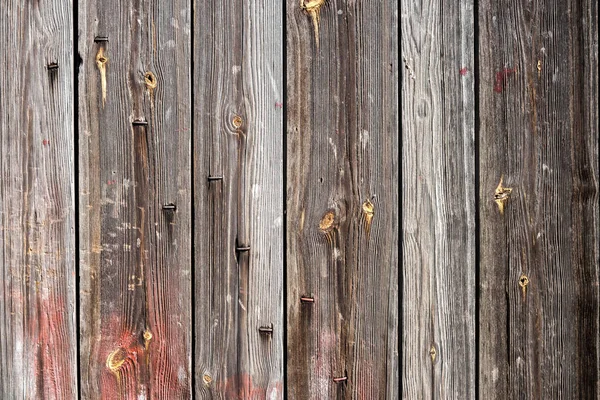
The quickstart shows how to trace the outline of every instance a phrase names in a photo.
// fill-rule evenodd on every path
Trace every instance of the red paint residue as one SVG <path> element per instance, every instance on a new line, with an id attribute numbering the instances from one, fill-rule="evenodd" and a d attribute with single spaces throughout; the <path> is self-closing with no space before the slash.
<path id="1" fill-rule="evenodd" d="M 112 185 L 116 184 L 116 180 L 108 180 L 107 183 L 107 185 Z"/>
<path id="2" fill-rule="evenodd" d="M 273 384 L 268 388 L 255 386 L 250 375 L 245 373 L 240 375 L 235 375 L 228 378 L 223 382 L 217 383 L 216 388 L 218 392 L 223 393 L 226 399 L 235 400 L 259 399 L 272 398 L 267 396 L 267 392 L 271 396 L 280 396 L 283 392 L 283 386 L 281 382 L 277 382 Z"/>
<path id="3" fill-rule="evenodd" d="M 496 74 L 494 87 L 494 91 L 498 93 L 502 92 L 505 84 L 506 78 L 511 74 L 515 73 L 517 69 L 515 69 L 506 68 L 501 71 L 498 71 Z"/>
<path id="4" fill-rule="evenodd" d="M 44 139 L 42 143 L 43 143 L 43 147 L 44 145 L 45 147 L 50 145 L 50 141 L 48 139 Z"/>
<path id="5" fill-rule="evenodd" d="M 464 67 L 460 69 L 459 72 L 461 76 L 466 76 L 468 72 L 468 68 L 466 67 Z"/>
<path id="6" fill-rule="evenodd" d="M 283 103 L 279 102 L 276 101 L 275 103 L 275 107 L 278 108 L 282 109 L 283 107 Z"/>
<path id="7" fill-rule="evenodd" d="M 46 298 L 39 292 L 37 293 L 38 317 L 30 320 L 29 333 L 30 339 L 38 345 L 30 350 L 34 353 L 33 363 L 36 382 L 39 391 L 38 396 L 46 395 L 52 398 L 69 398 L 74 395 L 72 391 L 73 385 L 72 366 L 69 362 L 73 361 L 71 343 L 66 340 L 69 329 L 66 316 L 70 314 L 65 306 L 64 301 L 60 298 Z"/>

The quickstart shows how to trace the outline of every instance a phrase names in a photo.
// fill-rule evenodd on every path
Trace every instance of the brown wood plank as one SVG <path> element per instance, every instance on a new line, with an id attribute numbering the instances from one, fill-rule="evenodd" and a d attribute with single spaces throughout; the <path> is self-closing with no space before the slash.
<path id="1" fill-rule="evenodd" d="M 79 129 L 81 231 L 81 360 L 82 394 L 85 399 L 191 398 L 191 392 L 191 131 L 191 79 L 190 75 L 191 3 L 187 1 L 138 0 L 130 2 L 114 0 L 87 0 L 79 3 L 79 51 L 82 61 L 79 70 Z M 147 125 L 135 124 L 137 120 L 147 121 Z"/>
<path id="2" fill-rule="evenodd" d="M 598 16 L 597 2 L 588 0 L 535 2 L 481 0 L 479 6 L 480 46 L 480 192 L 481 238 L 480 397 L 485 398 L 491 393 L 500 398 L 598 398 L 599 357 L 598 164 Z M 501 178 L 504 190 L 495 195 Z M 504 206 L 502 214 L 496 200 Z"/>
<path id="3" fill-rule="evenodd" d="M 69 2 L 58 0 L 21 2 L 12 0 L 3 2 L 0 17 L 0 52 L 3 56 L 3 65 L 0 72 L 0 399 L 75 398 L 77 394 L 76 369 L 75 272 L 73 106 L 72 10 Z"/>
<path id="4" fill-rule="evenodd" d="M 447 2 L 402 1 L 402 54 L 404 65 L 402 80 L 402 139 L 403 287 L 403 397 L 408 399 L 439 398 L 467 399 L 475 397 L 475 283 L 476 271 L 475 238 L 474 67 L 474 18 L 473 1 Z"/>
<path id="5" fill-rule="evenodd" d="M 288 396 L 294 399 L 370 398 L 399 398 L 398 319 L 398 241 L 399 229 L 398 186 L 398 5 L 396 1 L 356 2 L 287 0 L 287 161 L 288 350 Z M 302 301 L 301 297 L 312 298 L 314 302 Z"/>
<path id="6" fill-rule="evenodd" d="M 195 216 L 195 324 L 196 352 L 195 356 L 196 394 L 198 398 L 247 399 L 262 398 L 283 399 L 283 338 L 284 326 L 282 305 L 283 269 L 283 82 L 282 3 L 276 0 L 243 1 L 195 1 L 194 38 L 194 154 Z M 260 327 L 272 328 L 272 332 L 259 332 Z"/>

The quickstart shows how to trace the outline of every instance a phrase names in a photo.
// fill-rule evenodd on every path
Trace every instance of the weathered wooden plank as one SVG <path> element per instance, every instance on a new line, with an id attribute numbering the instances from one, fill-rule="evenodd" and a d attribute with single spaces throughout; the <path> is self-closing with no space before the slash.
<path id="1" fill-rule="evenodd" d="M 472 1 L 444 2 L 402 1 L 402 54 L 404 65 L 402 81 L 402 161 L 403 265 L 403 397 L 408 399 L 427 398 L 475 398 L 475 275 L 476 267 L 475 244 L 474 107 L 474 13 Z"/>
<path id="2" fill-rule="evenodd" d="M 370 398 L 399 398 L 398 322 L 398 159 L 398 7 L 396 1 L 360 2 L 287 0 L 287 141 L 288 347 L 288 396 L 293 399 Z"/>
<path id="3" fill-rule="evenodd" d="M 191 2 L 186 0 L 178 1 L 140 0 L 129 2 L 114 0 L 87 0 L 79 4 L 79 50 L 82 61 L 79 71 L 79 96 L 80 128 L 79 132 L 81 229 L 81 360 L 82 394 L 85 399 L 106 398 L 191 398 L 191 392 L 191 103 L 190 51 L 191 37 Z"/>
<path id="4" fill-rule="evenodd" d="M 68 1 L 54 0 L 42 2 L 7 1 L 2 3 L 0 18 L 0 52 L 3 56 L 3 66 L 0 70 L 0 358 L 0 399 L 75 398 L 77 394 L 76 365 L 75 276 L 73 105 L 72 9 Z"/>
<path id="5" fill-rule="evenodd" d="M 597 1 L 584 0 L 535 2 L 481 0 L 479 5 L 480 45 L 480 91 L 481 137 L 480 155 L 481 274 L 480 397 L 487 397 L 490 393 L 503 398 L 598 398 L 599 315 L 598 186 L 598 45 Z"/>
<path id="6" fill-rule="evenodd" d="M 276 0 L 222 1 L 195 1 L 194 40 L 194 96 L 195 274 L 195 355 L 196 393 L 199 398 L 249 399 L 260 398 L 283 398 L 283 239 L 283 82 L 282 3 Z M 259 332 L 260 327 L 272 328 L 272 332 Z"/>

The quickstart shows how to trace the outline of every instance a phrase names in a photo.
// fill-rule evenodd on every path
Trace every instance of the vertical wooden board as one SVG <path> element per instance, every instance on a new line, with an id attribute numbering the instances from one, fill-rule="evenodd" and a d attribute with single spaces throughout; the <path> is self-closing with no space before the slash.
<path id="1" fill-rule="evenodd" d="M 599 253 L 598 248 L 598 44 L 597 1 L 552 1 L 548 2 L 494 1 L 484 0 L 479 3 L 480 49 L 480 193 L 481 236 L 480 397 L 488 397 L 490 393 L 502 398 L 598 398 Z"/>
<path id="2" fill-rule="evenodd" d="M 75 273 L 73 107 L 72 9 L 69 1 L 54 0 L 42 2 L 3 1 L 0 17 L 0 51 L 4 57 L 0 72 L 0 399 L 57 398 L 75 398 L 77 394 L 75 298 Z"/>
<path id="3" fill-rule="evenodd" d="M 214 1 L 195 3 L 194 30 L 194 104 L 195 266 L 195 353 L 196 394 L 198 398 L 247 399 L 262 398 L 283 398 L 283 258 L 283 80 L 282 3 L 274 0 L 241 1 Z M 272 332 L 260 332 L 260 328 L 272 328 Z"/>
<path id="4" fill-rule="evenodd" d="M 475 291 L 476 261 L 475 255 L 474 94 L 474 10 L 472 1 L 435 3 L 402 1 L 402 54 L 404 66 L 402 78 L 402 189 L 403 239 L 403 397 L 408 399 L 425 398 L 475 398 Z"/>
<path id="5" fill-rule="evenodd" d="M 287 210 L 288 396 L 293 399 L 334 398 L 399 398 L 398 322 L 398 241 L 399 237 L 398 182 L 398 10 L 396 1 L 366 2 L 288 0 L 286 4 L 287 24 Z"/>
<path id="6" fill-rule="evenodd" d="M 191 107 L 190 47 L 191 39 L 191 5 L 189 1 L 136 0 L 131 2 L 89 0 L 79 3 L 79 51 L 81 59 L 79 69 L 79 114 L 81 285 L 81 360 L 82 394 L 85 399 L 191 398 L 191 388 Z"/>

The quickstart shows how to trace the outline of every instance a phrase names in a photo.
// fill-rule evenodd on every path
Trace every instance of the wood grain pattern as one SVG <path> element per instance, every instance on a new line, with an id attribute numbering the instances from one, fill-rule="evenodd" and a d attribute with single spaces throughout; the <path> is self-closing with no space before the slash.
<path id="1" fill-rule="evenodd" d="M 598 398 L 599 321 L 598 180 L 598 44 L 598 10 L 596 1 L 569 1 L 531 2 L 482 0 L 479 7 L 480 43 L 481 156 L 480 160 L 481 274 L 480 396 L 484 398 L 490 395 L 507 398 Z M 503 175 L 503 186 L 513 188 L 502 215 L 494 201 L 494 191 Z"/>
<path id="2" fill-rule="evenodd" d="M 408 399 L 443 398 L 469 399 L 475 396 L 475 282 L 476 272 L 475 241 L 474 108 L 474 13 L 472 1 L 435 3 L 402 1 L 402 54 L 404 65 L 402 77 L 402 150 L 403 276 L 403 397 Z"/>
<path id="3" fill-rule="evenodd" d="M 287 4 L 287 162 L 288 350 L 288 397 L 295 399 L 399 398 L 398 322 L 398 140 L 398 10 L 396 1 L 364 2 L 329 1 L 325 2 L 301 2 L 289 0 Z M 314 302 L 301 303 L 300 297 L 313 297 Z"/>
<path id="4" fill-rule="evenodd" d="M 191 17 L 189 1 L 136 0 L 131 2 L 88 0 L 79 3 L 79 52 L 82 63 L 79 68 L 79 123 L 81 237 L 81 360 L 82 394 L 85 399 L 191 398 L 191 248 L 191 82 L 190 69 Z M 134 125 L 135 120 L 144 120 L 148 125 Z M 177 209 L 164 209 L 172 203 Z M 108 37 L 106 41 L 95 37 Z"/>
<path id="5" fill-rule="evenodd" d="M 7 1 L 2 3 L 0 18 L 0 53 L 4 56 L 0 72 L 0 399 L 75 398 L 77 393 L 76 370 L 75 271 L 73 125 L 73 99 L 72 14 L 69 1 L 54 0 L 42 2 Z"/>
<path id="6" fill-rule="evenodd" d="M 196 394 L 198 398 L 242 399 L 283 398 L 283 240 L 283 82 L 282 3 L 276 0 L 236 1 L 213 1 L 195 1 L 194 36 L 194 99 L 195 271 L 195 338 Z M 260 327 L 273 328 L 272 333 L 260 333 Z"/>

